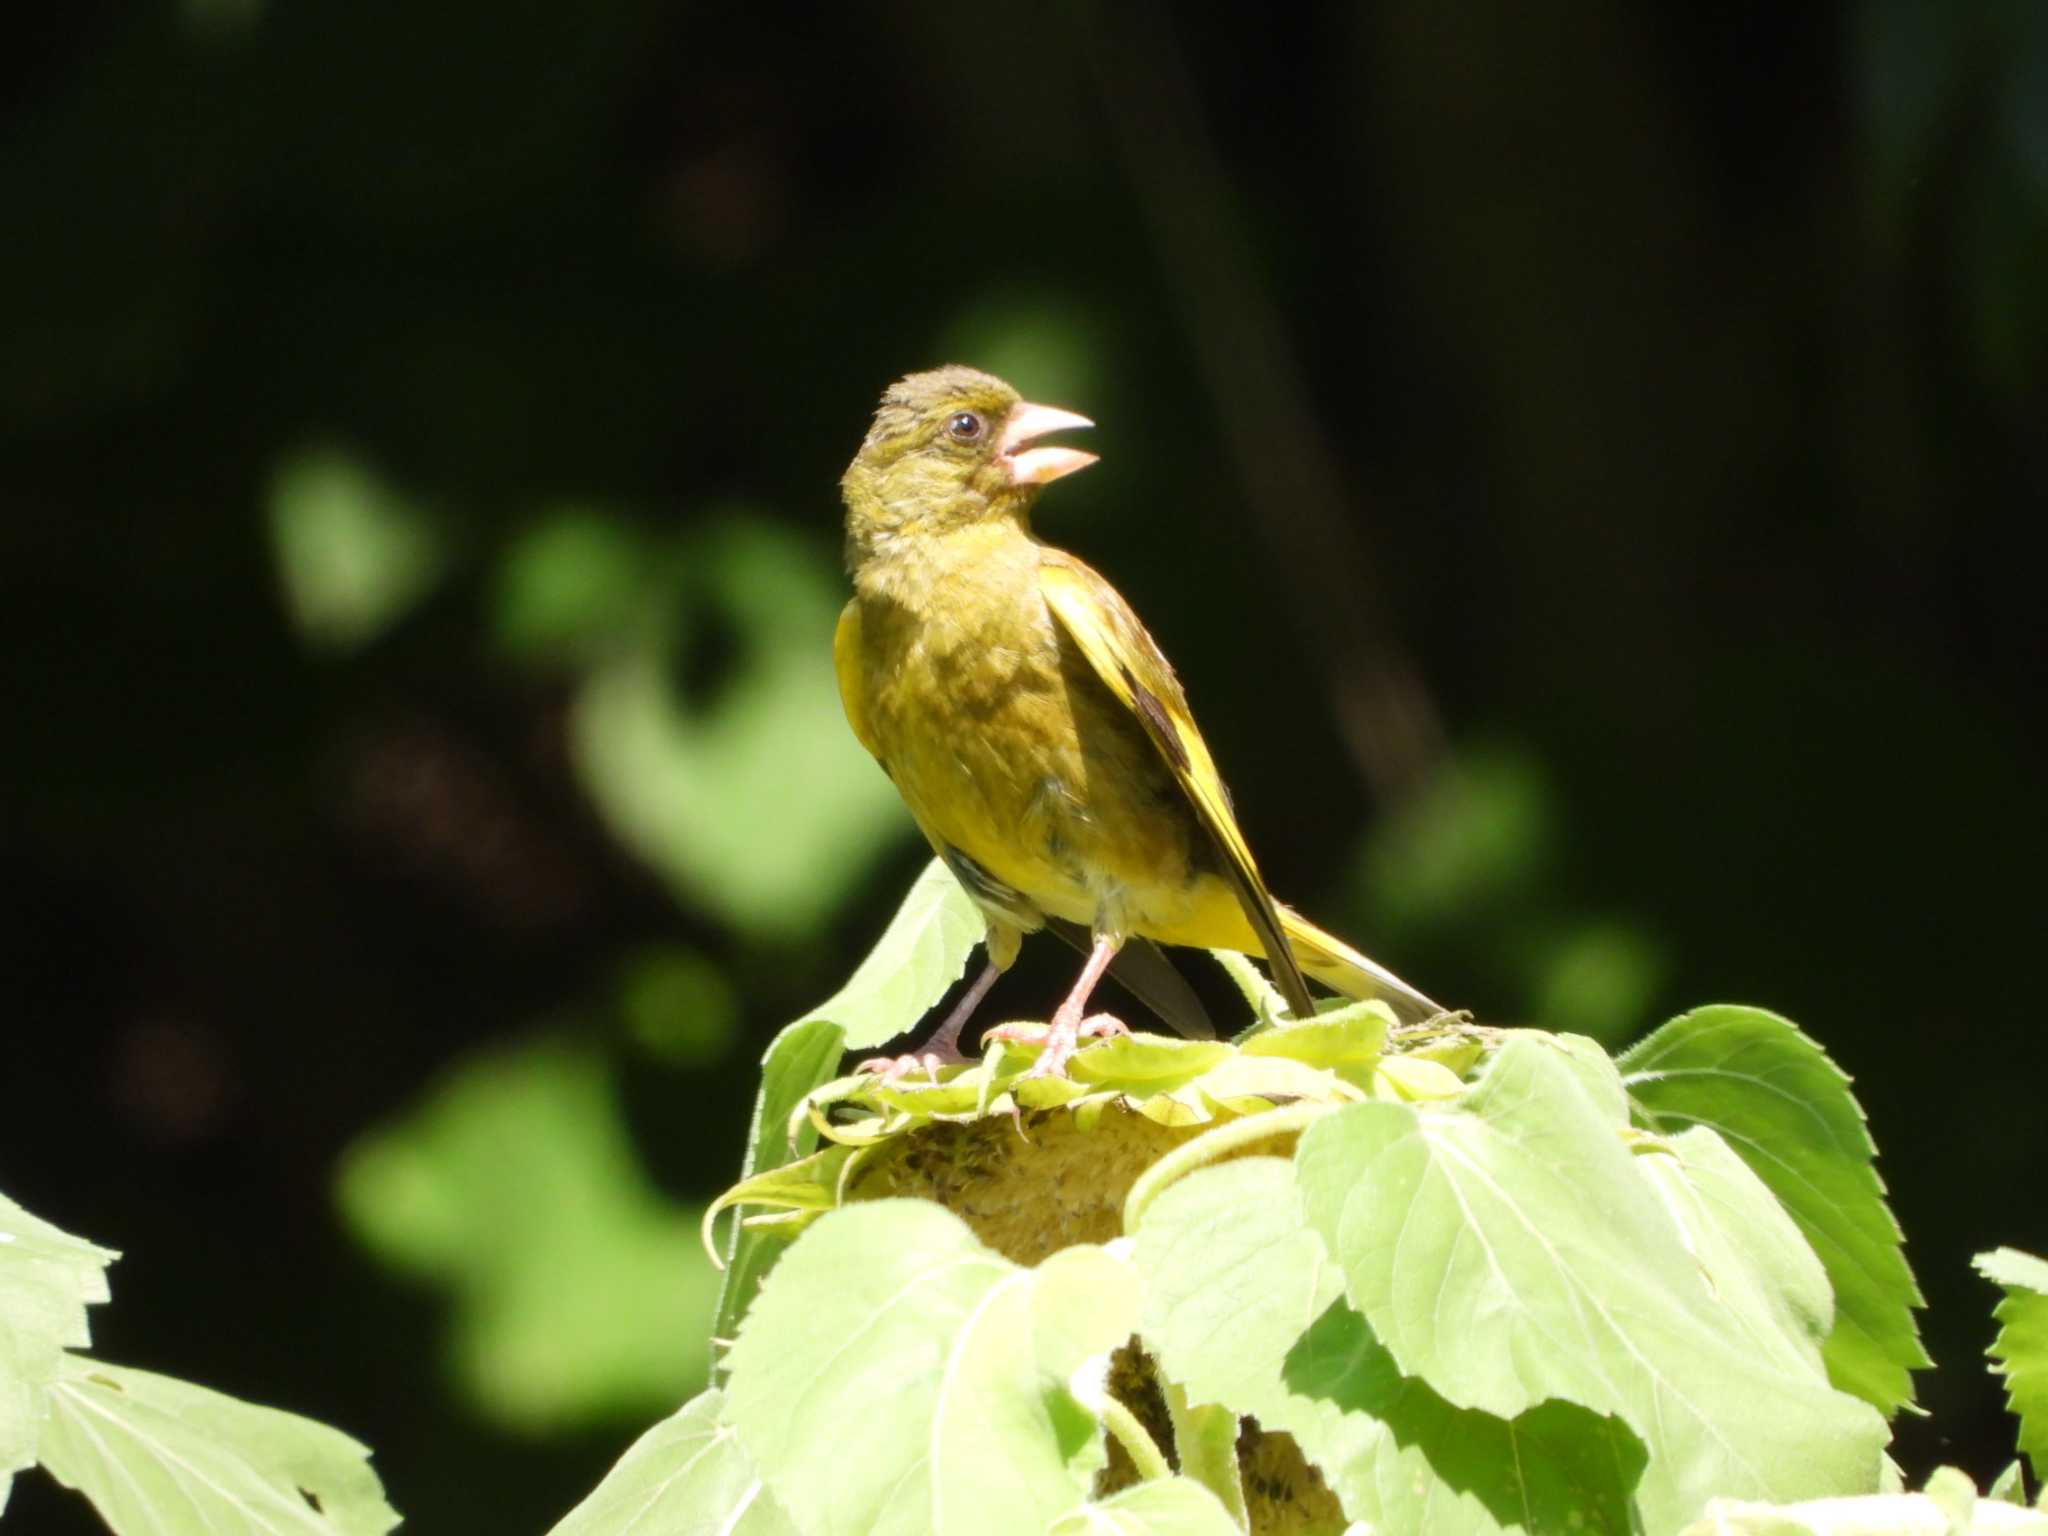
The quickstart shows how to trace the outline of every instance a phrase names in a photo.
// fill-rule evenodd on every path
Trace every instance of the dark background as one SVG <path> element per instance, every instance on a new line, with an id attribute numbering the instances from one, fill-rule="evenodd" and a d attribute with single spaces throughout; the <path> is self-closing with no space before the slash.
<path id="1" fill-rule="evenodd" d="M 1095 418 L 1102 465 L 1046 498 L 1038 526 L 1115 576 L 1179 665 L 1273 885 L 1450 1003 L 1620 1041 L 1697 1002 L 1755 1000 L 1793 1016 L 1856 1078 L 1930 1310 L 1925 1405 L 1897 1449 L 1914 1479 L 1948 1459 L 1986 1481 L 2010 1456 L 1973 1250 L 2048 1246 L 2038 1071 L 2044 637 L 2031 527 L 2048 505 L 2048 8 L 1996 3 L 1680 7 L 1427 3 L 1245 8 L 188 0 L 49 8 L 0 57 L 0 694 L 9 702 L 0 845 L 0 971 L 7 993 L 0 1187 L 47 1220 L 126 1251 L 94 1327 L 101 1352 L 335 1422 L 372 1445 L 392 1499 L 419 1531 L 542 1530 L 701 1375 L 708 1286 L 690 1224 L 735 1170 L 760 1046 L 845 977 L 924 855 L 838 716 L 827 653 L 840 590 L 835 482 L 882 385 L 909 369 L 957 359 Z M 1043 1011 L 1070 961 L 1037 953 L 995 994 L 997 1015 Z M 90 1529 L 74 1500 L 29 1475 L 8 1528 Z"/>

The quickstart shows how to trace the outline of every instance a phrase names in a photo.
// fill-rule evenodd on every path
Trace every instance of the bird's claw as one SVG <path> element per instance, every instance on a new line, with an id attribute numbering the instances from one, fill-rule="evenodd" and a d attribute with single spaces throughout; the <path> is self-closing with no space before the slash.
<path id="1" fill-rule="evenodd" d="M 1079 1047 L 1080 1041 L 1087 1038 L 1112 1038 L 1130 1033 L 1128 1027 L 1112 1015 L 1101 1013 L 1081 1019 L 1056 1015 L 1048 1025 L 1023 1024 L 999 1025 L 987 1031 L 984 1038 L 1011 1043 L 1040 1045 L 1040 1055 L 1021 1080 L 1066 1077 L 1069 1063 Z"/>
<path id="2" fill-rule="evenodd" d="M 893 1086 L 921 1070 L 931 1084 L 937 1085 L 939 1068 L 948 1062 L 937 1052 L 927 1052 L 922 1054 L 907 1054 L 891 1058 L 881 1057 L 871 1058 L 857 1065 L 855 1073 L 878 1076 L 883 1084 Z"/>

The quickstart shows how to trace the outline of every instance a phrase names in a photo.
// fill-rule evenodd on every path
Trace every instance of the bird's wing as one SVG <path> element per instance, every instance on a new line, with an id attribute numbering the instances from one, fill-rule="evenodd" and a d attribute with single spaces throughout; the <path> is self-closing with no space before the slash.
<path id="1" fill-rule="evenodd" d="M 1263 949 L 1281 993 L 1297 1018 L 1312 1017 L 1314 1006 L 1277 912 L 1235 819 L 1227 791 L 1194 722 L 1170 665 L 1128 606 L 1101 576 L 1071 557 L 1049 550 L 1040 567 L 1040 585 L 1046 602 L 1106 686 L 1139 719 L 1219 853 L 1226 874 Z"/>
<path id="2" fill-rule="evenodd" d="M 861 617 L 857 598 L 846 605 L 837 624 L 834 640 L 834 664 L 842 704 L 851 729 L 864 748 L 880 762 L 881 754 L 867 719 L 861 652 Z"/>

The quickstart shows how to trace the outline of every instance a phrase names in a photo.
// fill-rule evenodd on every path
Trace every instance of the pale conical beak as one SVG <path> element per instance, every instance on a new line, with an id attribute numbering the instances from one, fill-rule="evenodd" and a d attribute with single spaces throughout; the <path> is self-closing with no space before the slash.
<path id="1" fill-rule="evenodd" d="M 1009 411 L 998 446 L 1013 485 L 1042 485 L 1095 463 L 1097 455 L 1062 446 L 1028 447 L 1038 438 L 1057 431 L 1090 427 L 1094 424 L 1086 417 L 1055 407 L 1022 402 Z"/>

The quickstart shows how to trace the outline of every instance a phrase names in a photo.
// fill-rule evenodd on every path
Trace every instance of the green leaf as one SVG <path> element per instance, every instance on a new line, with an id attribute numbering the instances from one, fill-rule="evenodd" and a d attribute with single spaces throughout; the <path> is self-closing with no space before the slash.
<path id="1" fill-rule="evenodd" d="M 844 1029 L 827 1019 L 808 1019 L 783 1028 L 765 1053 L 742 1173 L 742 1187 L 812 1153 L 817 1141 L 817 1129 L 805 1121 L 792 1136 L 790 1125 L 794 1112 L 809 1094 L 831 1080 L 843 1053 Z M 714 1350 L 732 1340 L 764 1277 L 787 1245 L 787 1236 L 761 1227 L 749 1227 L 736 1218 L 731 1225 L 712 1329 Z M 715 1357 L 714 1380 L 724 1381 L 725 1362 Z"/>
<path id="2" fill-rule="evenodd" d="M 1285 1055 L 1257 1055 L 1246 1053 L 1231 1057 L 1165 1097 L 1170 1101 L 1202 1109 L 1197 1119 L 1210 1119 L 1214 1112 L 1253 1113 L 1273 1105 L 1298 1100 L 1321 1102 L 1361 1098 L 1365 1095 L 1328 1068 L 1313 1067 Z M 1164 1123 L 1179 1123 L 1160 1112 L 1151 1099 L 1136 1103 L 1141 1112 Z"/>
<path id="3" fill-rule="evenodd" d="M 366 1135 L 345 1154 L 336 1179 L 337 1200 L 351 1229 L 383 1261 L 437 1284 L 452 1300 L 448 1346 L 451 1372 L 469 1400 L 499 1425 L 534 1433 L 666 1409 L 705 1381 L 710 1361 L 701 1330 L 719 1281 L 697 1235 L 696 1211 L 671 1204 L 637 1159 L 609 1069 L 595 1053 L 560 1041 L 545 1040 L 472 1057 L 399 1122 Z"/>
<path id="4" fill-rule="evenodd" d="M 367 1462 L 368 1450 L 337 1430 L 285 1412 L 249 1404 L 173 1378 L 72 1356 L 51 1396 L 52 1415 L 42 1445 L 42 1464 L 62 1483 L 84 1494 L 117 1534 L 202 1532 L 204 1536 L 379 1536 L 399 1523 Z"/>
<path id="5" fill-rule="evenodd" d="M 1412 1102 L 1446 1101 L 1460 1097 L 1466 1085 L 1457 1074 L 1436 1061 L 1414 1056 L 1397 1055 L 1384 1058 L 1375 1065 L 1370 1079 L 1374 1097 Z"/>
<path id="6" fill-rule="evenodd" d="M 1822 1347 L 1832 1325 L 1833 1300 L 1825 1272 L 1795 1224 L 1755 1174 L 1713 1131 L 1699 1125 L 1676 1137 L 1638 1151 L 1635 1167 L 1653 1182 L 1704 1282 L 1725 1307 L 1730 1320 L 1749 1334 L 1756 1348 L 1794 1370 L 1824 1375 Z"/>
<path id="7" fill-rule="evenodd" d="M 731 1355 L 725 1414 L 781 1502 L 808 1536 L 909 1536 L 913 1533 L 1037 1536 L 1086 1493 L 1103 1457 L 1101 1427 L 1067 1386 L 1076 1369 L 1124 1342 L 1134 1325 L 1138 1293 L 1129 1269 L 1101 1248 L 1064 1249 L 1034 1270 L 1021 1269 L 982 1245 L 958 1218 L 926 1202 L 884 1199 L 821 1217 L 782 1257 L 747 1315 Z"/>
<path id="8" fill-rule="evenodd" d="M 837 1207 L 849 1173 L 865 1149 L 835 1142 L 815 1152 L 741 1181 L 718 1197 L 705 1211 L 704 1227 L 707 1234 L 715 1217 L 730 1207 L 763 1206 L 776 1213 L 793 1215 L 804 1221 Z"/>
<path id="9" fill-rule="evenodd" d="M 1986 1491 L 1986 1497 L 2025 1507 L 2025 1484 L 2021 1460 L 2013 1459 L 1997 1476 Z"/>
<path id="10" fill-rule="evenodd" d="M 1215 1403 L 1291 1434 L 1330 1484 L 1349 1518 L 1386 1531 L 1428 1530 L 1438 1536 L 1561 1529 L 1625 1533 L 1635 1530 L 1630 1497 L 1644 1465 L 1642 1447 L 1623 1425 L 1568 1404 L 1548 1403 L 1510 1422 L 1480 1411 L 1454 1408 L 1419 1381 L 1402 1377 L 1363 1319 L 1341 1301 L 1341 1280 L 1320 1238 L 1302 1220 L 1290 1164 L 1257 1156 L 1201 1170 L 1171 1186 L 1145 1211 L 1132 1260 L 1146 1288 L 1140 1336 L 1192 1402 Z"/>
<path id="11" fill-rule="evenodd" d="M 2003 1248 L 1979 1255 L 1973 1261 L 1978 1271 L 2006 1292 L 1994 1313 L 2002 1328 L 1990 1351 L 1998 1372 L 2006 1378 L 2009 1410 L 2019 1419 L 2018 1444 L 2032 1466 L 2037 1481 L 2048 1482 L 2048 1262 L 2018 1250 Z"/>
<path id="12" fill-rule="evenodd" d="M 942 862 L 935 859 L 919 874 L 875 945 L 839 991 L 778 1034 L 766 1053 L 741 1181 L 751 1181 L 814 1149 L 816 1132 L 806 1124 L 792 1141 L 787 1128 L 796 1109 L 810 1093 L 832 1080 L 845 1049 L 869 1049 L 914 1027 L 958 979 L 986 928 L 980 914 Z M 730 1340 L 762 1280 L 787 1243 L 787 1234 L 734 1223 L 728 1243 L 726 1271 L 715 1311 L 713 1339 Z"/>
<path id="13" fill-rule="evenodd" d="M 1508 1420 L 1478 1410 L 1454 1407 L 1417 1378 L 1403 1376 L 1364 1318 L 1340 1301 L 1290 1351 L 1283 1368 L 1290 1389 L 1339 1409 L 1351 1420 L 1386 1426 L 1370 1470 L 1371 1494 L 1359 1502 L 1377 1506 L 1379 1524 L 1392 1529 L 1543 1531 L 1564 1529 L 1635 1533 L 1641 1529 L 1633 1496 L 1641 1483 L 1647 1460 L 1644 1444 L 1618 1418 L 1596 1414 L 1573 1402 L 1549 1399 Z M 1389 1452 L 1412 1444 L 1425 1449 L 1430 1475 L 1426 1482 L 1403 1464 L 1414 1458 Z"/>
<path id="14" fill-rule="evenodd" d="M 1067 1106 L 1084 1130 L 1112 1104 L 1121 1104 L 1163 1125 L 1179 1126 L 1265 1112 L 1284 1102 L 1356 1102 L 1368 1094 L 1332 1069 L 1313 1067 L 1284 1054 L 1251 1054 L 1220 1043 L 1134 1034 L 1084 1045 L 1072 1059 L 1070 1075 L 1036 1080 L 1028 1075 L 1041 1044 L 1008 1042 L 972 1063 L 942 1068 L 937 1082 L 914 1073 L 893 1081 L 882 1074 L 858 1072 L 827 1082 L 813 1091 L 801 1110 L 808 1123 L 832 1140 L 860 1146 L 897 1136 L 937 1120 L 964 1121 L 1009 1112 L 1013 1103 L 1032 1110 Z M 1464 1088 L 1441 1067 L 1430 1067 L 1461 1093 Z"/>
<path id="15" fill-rule="evenodd" d="M 805 1017 L 832 1021 L 843 1028 L 847 1050 L 871 1049 L 915 1027 L 964 972 L 968 958 L 986 930 L 979 911 L 941 861 L 934 859 L 918 876 L 884 932 L 844 986 Z"/>
<path id="16" fill-rule="evenodd" d="M 1303 1221 L 1288 1162 L 1275 1157 L 1248 1157 L 1193 1172 L 1165 1189 L 1143 1210 L 1132 1260 L 1146 1288 L 1140 1331 L 1171 1379 L 1184 1385 L 1192 1402 L 1221 1404 L 1271 1424 L 1285 1398 L 1277 1366 L 1291 1346 L 1342 1293 L 1342 1281 L 1322 1241 Z"/>
<path id="17" fill-rule="evenodd" d="M 1627 1090 L 1618 1075 L 1615 1062 L 1597 1042 L 1582 1036 L 1508 1032 L 1503 1035 L 1504 1041 L 1520 1038 L 1526 1042 L 1540 1042 L 1553 1053 L 1556 1065 L 1569 1072 L 1578 1089 L 1587 1099 L 1595 1116 L 1603 1123 L 1620 1129 L 1626 1125 L 1629 1113 Z"/>
<path id="18" fill-rule="evenodd" d="M 47 1394 L 62 1370 L 63 1350 L 90 1342 L 86 1307 L 107 1300 L 106 1268 L 117 1254 L 61 1231 L 0 1194 L 0 1511 L 5 1509 L 13 1473 L 33 1465 L 49 1408 Z"/>
<path id="19" fill-rule="evenodd" d="M 1926 1492 L 1889 1494 L 1777 1504 L 1715 1499 L 1703 1517 L 1684 1528 L 1679 1536 L 2048 1536 L 2048 1516 L 1990 1499 L 1979 1499 L 1965 1474 L 1953 1468 L 1940 1468 L 1929 1478 Z"/>
<path id="20" fill-rule="evenodd" d="M 1307 1128 L 1295 1161 L 1305 1214 L 1344 1273 L 1346 1294 L 1403 1373 L 1419 1377 L 1451 1403 L 1513 1418 L 1554 1397 L 1624 1420 L 1650 1454 L 1639 1497 L 1647 1525 L 1664 1530 L 1694 1516 L 1712 1495 L 1783 1498 L 1866 1491 L 1874 1485 L 1886 1427 L 1869 1406 L 1831 1389 L 1819 1374 L 1759 1354 L 1752 1335 L 1704 1282 L 1667 1208 L 1624 1146 L 1612 1097 L 1581 1082 L 1582 1067 L 1542 1036 L 1511 1039 L 1458 1110 L 1370 1102 L 1339 1110 Z"/>
<path id="21" fill-rule="evenodd" d="M 1272 1021 L 1285 1015 L 1286 1005 L 1267 975 L 1246 956 L 1231 950 L 1213 949 L 1209 952 L 1237 988 L 1253 1015 L 1254 1022 L 1236 1037 L 1239 1044 L 1261 1030 L 1272 1027 Z"/>
<path id="22" fill-rule="evenodd" d="M 1074 1079 L 1094 1086 L 1113 1084 L 1125 1092 L 1164 1092 L 1185 1085 L 1233 1054 L 1232 1047 L 1221 1041 L 1188 1040 L 1144 1033 L 1130 1033 L 1100 1041 L 1074 1056 L 1070 1071 Z"/>
<path id="23" fill-rule="evenodd" d="M 1912 1314 L 1923 1302 L 1903 1255 L 1899 1228 L 1887 1205 L 1862 1111 L 1850 1092 L 1847 1078 L 1812 1041 L 1786 1020 L 1760 1009 L 1722 1005 L 1698 1009 L 1673 1020 L 1623 1054 L 1618 1062 L 1642 1123 L 1671 1134 L 1693 1124 L 1710 1126 L 1753 1169 L 1797 1222 L 1826 1270 L 1835 1297 L 1835 1325 L 1824 1349 L 1831 1381 L 1890 1415 L 1912 1400 L 1911 1371 L 1929 1366 Z"/>
<path id="24" fill-rule="evenodd" d="M 1237 1445 L 1243 1426 L 1239 1415 L 1218 1404 L 1192 1404 L 1182 1383 L 1167 1379 L 1161 1384 L 1172 1428 L 1175 1456 L 1181 1472 L 1209 1489 L 1217 1498 L 1240 1531 L 1249 1530 L 1249 1518 Z"/>
<path id="25" fill-rule="evenodd" d="M 1245 1056 L 1284 1056 L 1318 1068 L 1367 1067 L 1381 1054 L 1393 1016 L 1383 1003 L 1368 1001 L 1345 1004 L 1309 1020 L 1283 1023 L 1247 1036 L 1238 1046 Z"/>
<path id="26" fill-rule="evenodd" d="M 779 1507 L 730 1426 L 720 1422 L 721 1393 L 709 1389 L 640 1437 L 591 1493 L 551 1530 L 550 1536 L 696 1536 L 715 1532 L 725 1536 L 798 1536 L 797 1528 Z"/>
<path id="27" fill-rule="evenodd" d="M 1972 1479 L 1958 1468 L 1945 1466 L 1936 1469 L 1927 1480 L 1922 1491 L 1941 1511 L 1948 1533 L 1967 1532 L 1974 1523 L 1973 1518 L 1978 1496 Z"/>
<path id="28" fill-rule="evenodd" d="M 1100 1503 L 1090 1503 L 1059 1518 L 1048 1529 L 1045 1536 L 1241 1536 L 1241 1529 L 1213 1492 L 1188 1478 L 1176 1476 L 1140 1483 Z"/>

